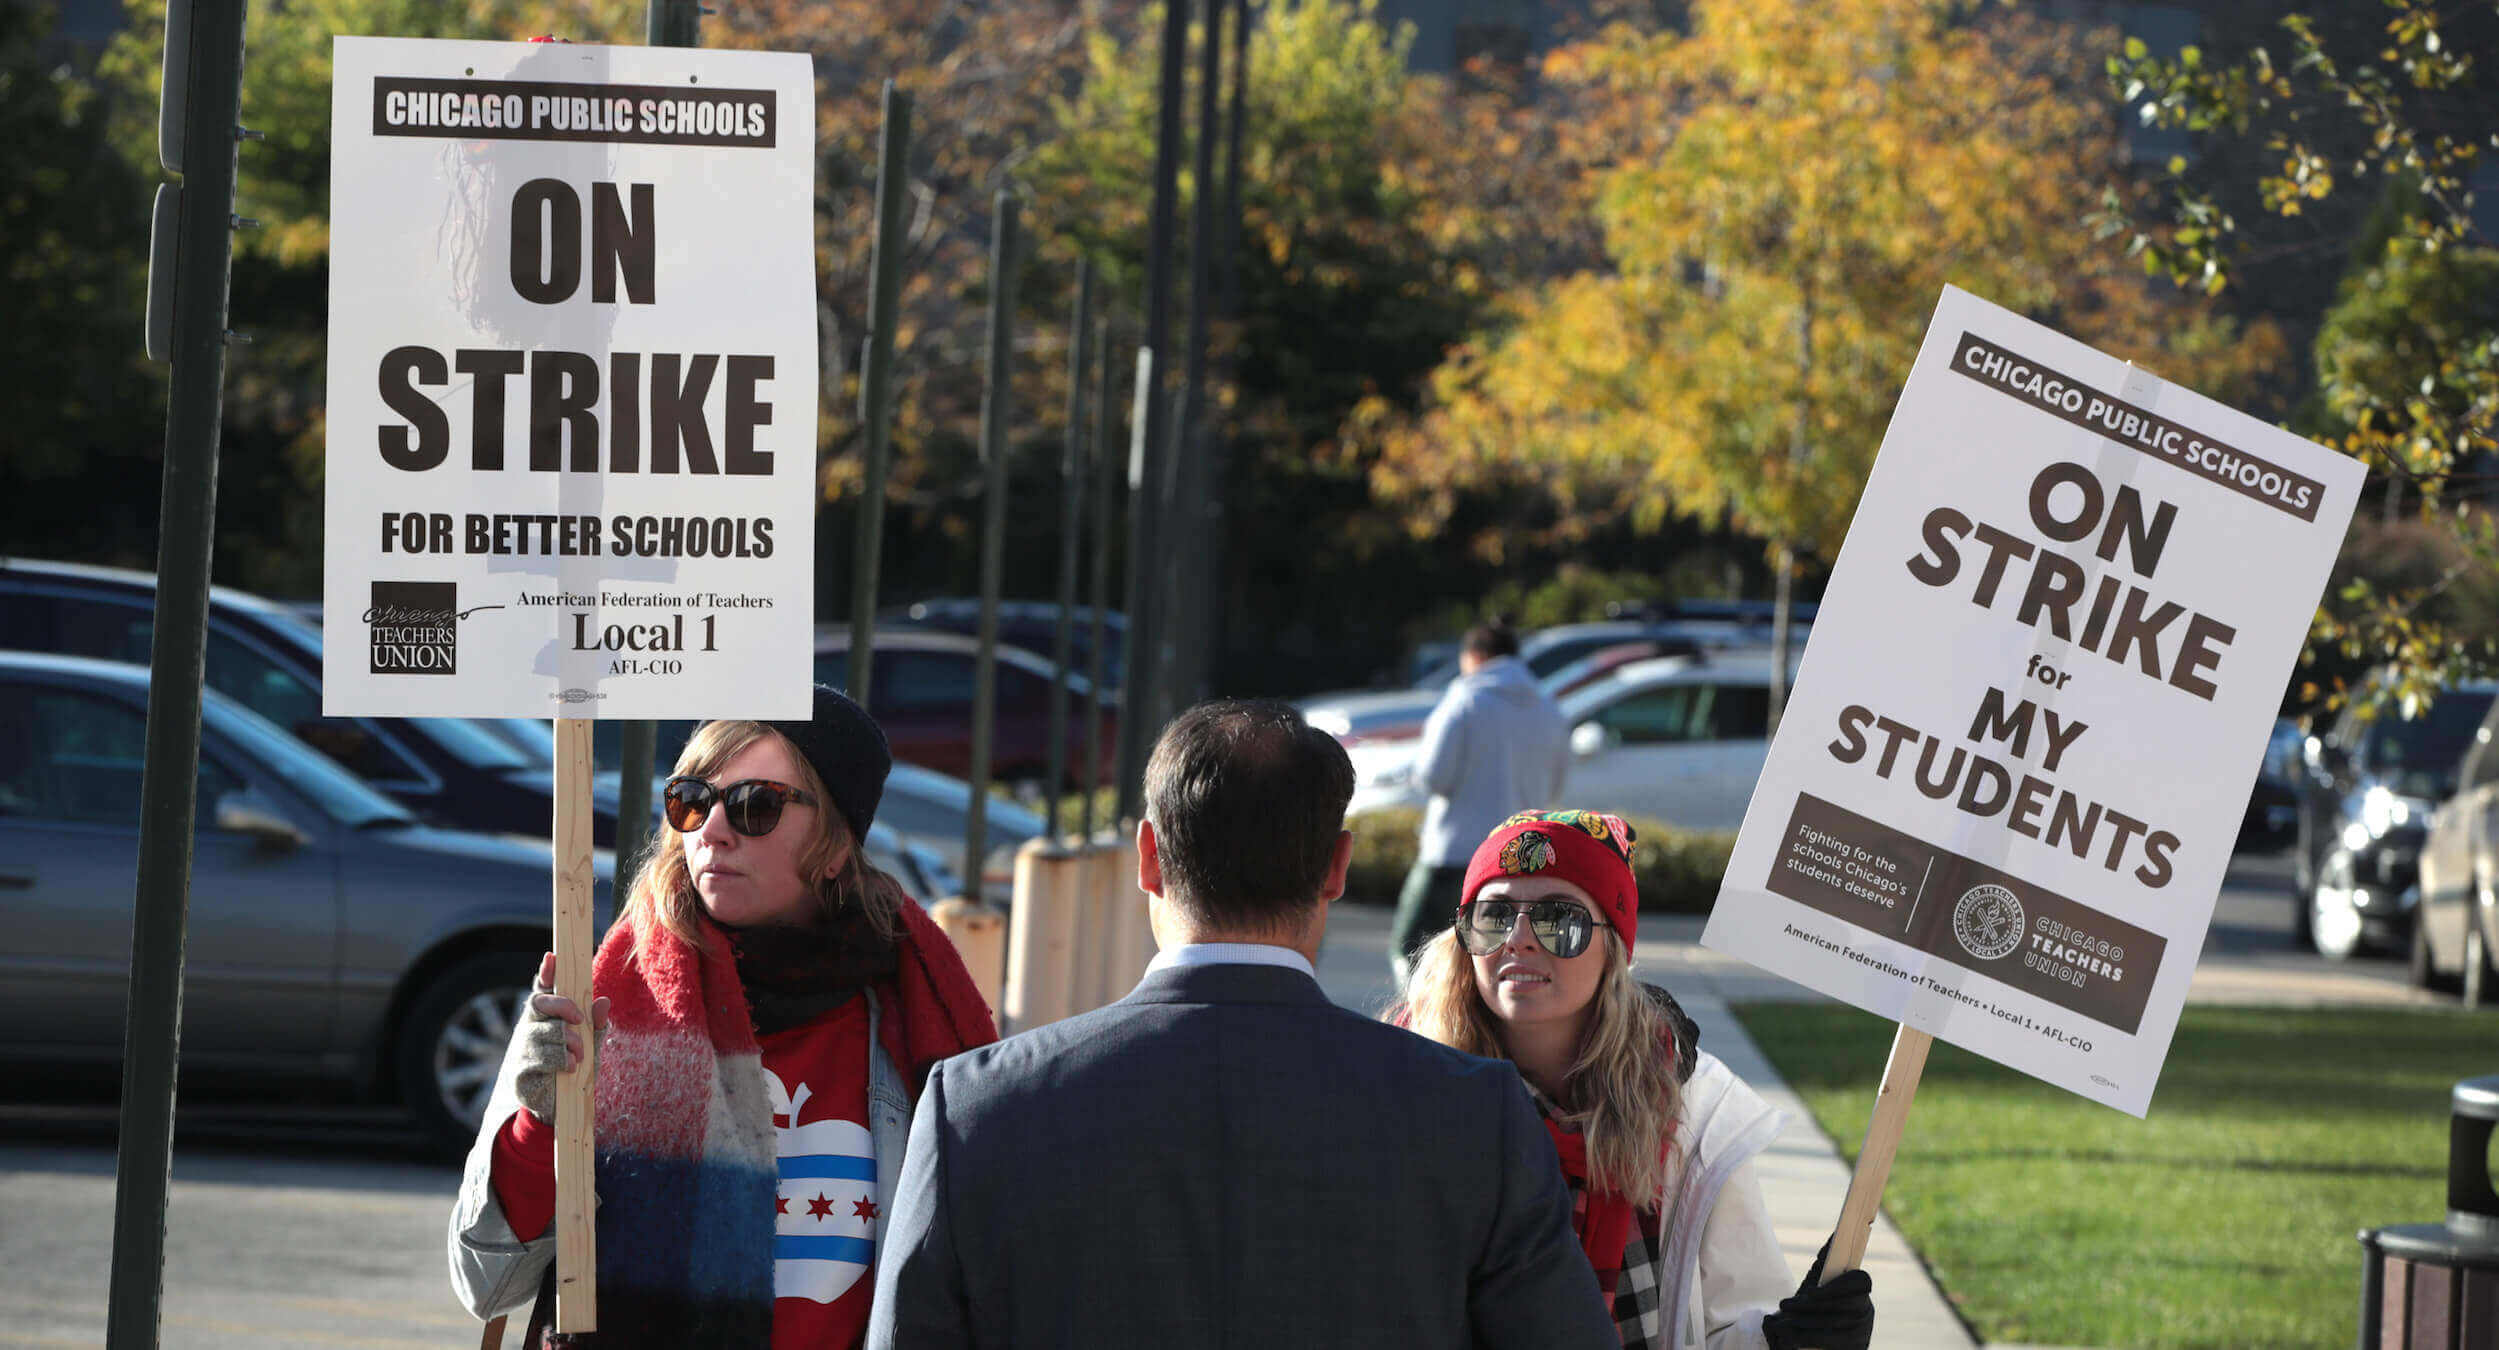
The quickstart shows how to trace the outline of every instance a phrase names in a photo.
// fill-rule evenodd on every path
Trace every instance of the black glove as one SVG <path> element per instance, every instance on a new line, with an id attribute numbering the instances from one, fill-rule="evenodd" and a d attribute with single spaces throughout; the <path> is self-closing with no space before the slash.
<path id="1" fill-rule="evenodd" d="M 1826 1283 L 1821 1278 L 1830 1243 L 1826 1240 L 1796 1294 L 1782 1301 L 1777 1311 L 1764 1316 L 1763 1333 L 1773 1350 L 1868 1350 L 1874 1323 L 1870 1277 L 1862 1269 L 1843 1272 Z"/>

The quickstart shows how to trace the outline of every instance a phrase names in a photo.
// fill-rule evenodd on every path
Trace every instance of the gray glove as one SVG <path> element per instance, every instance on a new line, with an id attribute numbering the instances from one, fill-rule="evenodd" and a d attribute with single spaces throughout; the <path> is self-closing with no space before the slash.
<path id="1" fill-rule="evenodd" d="M 507 1061 L 514 1066 L 513 1085 L 520 1103 L 543 1123 L 554 1123 L 557 1076 L 579 1060 L 581 1016 L 575 1003 L 551 992 L 551 954 L 543 964 L 507 1051 Z M 607 1028 L 607 999 L 594 999 L 591 1018 L 594 1044 L 603 1043 Z"/>

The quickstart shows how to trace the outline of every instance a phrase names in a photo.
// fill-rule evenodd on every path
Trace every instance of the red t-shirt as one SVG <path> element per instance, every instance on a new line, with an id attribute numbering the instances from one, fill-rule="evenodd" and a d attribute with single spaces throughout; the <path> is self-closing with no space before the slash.
<path id="1" fill-rule="evenodd" d="M 857 997 L 807 1023 L 758 1039 L 778 1137 L 773 1338 L 774 1350 L 859 1347 L 863 1344 L 872 1290 L 875 1243 L 882 1217 L 876 1200 L 877 1168 L 867 1117 L 869 1053 L 867 1001 Z M 515 1235 L 526 1241 L 544 1232 L 554 1215 L 553 1130 L 522 1109 L 499 1131 L 491 1181 Z"/>

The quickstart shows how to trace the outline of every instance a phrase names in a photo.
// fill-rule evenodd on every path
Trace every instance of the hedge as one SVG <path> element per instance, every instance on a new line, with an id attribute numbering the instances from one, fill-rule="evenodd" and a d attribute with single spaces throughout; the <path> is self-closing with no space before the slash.
<path id="1" fill-rule="evenodd" d="M 1713 905 L 1736 837 L 1732 833 L 1683 830 L 1652 818 L 1628 817 L 1635 834 L 1633 865 L 1643 912 L 1707 914 Z M 1409 808 L 1364 813 L 1347 820 L 1356 837 L 1345 899 L 1358 903 L 1393 905 L 1416 854 L 1422 813 Z"/>

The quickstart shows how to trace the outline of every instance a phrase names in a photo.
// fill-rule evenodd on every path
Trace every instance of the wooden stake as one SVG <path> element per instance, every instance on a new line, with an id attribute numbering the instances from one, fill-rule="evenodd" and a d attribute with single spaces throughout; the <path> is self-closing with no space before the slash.
<path id="1" fill-rule="evenodd" d="M 1933 1038 L 1929 1034 L 1903 1024 L 1898 1029 L 1823 1272 L 1824 1279 L 1861 1267 L 1871 1230 Z"/>
<path id="2" fill-rule="evenodd" d="M 571 999 L 587 1015 L 592 1005 L 593 919 L 592 800 L 592 721 L 559 717 L 555 723 L 553 896 L 556 993 Z M 555 1141 L 557 1268 L 556 1331 L 568 1333 L 597 1330 L 593 1170 L 593 1106 L 596 1036 L 584 1025 L 584 1059 L 576 1070 L 557 1075 Z"/>

